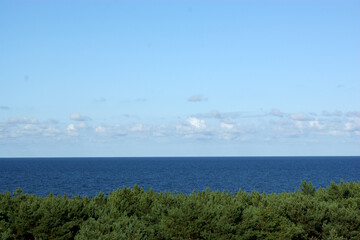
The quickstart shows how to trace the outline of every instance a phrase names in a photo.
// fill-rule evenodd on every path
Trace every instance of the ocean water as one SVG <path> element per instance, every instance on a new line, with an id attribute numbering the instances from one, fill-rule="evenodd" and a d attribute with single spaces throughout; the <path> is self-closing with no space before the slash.
<path id="1" fill-rule="evenodd" d="M 255 190 L 259 192 L 274 193 L 297 190 L 302 180 L 310 181 L 317 187 L 325 187 L 329 186 L 331 179 L 337 183 L 342 179 L 346 181 L 352 180 L 356 181 L 360 180 L 360 157 L 189 157 L 169 158 L 163 157 L 161 158 L 0 158 L 0 192 L 8 191 L 13 192 L 20 186 L 24 192 L 44 196 L 51 192 L 55 194 L 80 195 L 93 196 L 101 191 L 105 193 L 124 186 L 131 187 L 137 184 L 147 190 L 151 188 L 158 192 L 163 191 L 190 193 L 194 190 L 204 190 L 208 187 L 212 190 L 228 191 L 232 192 L 239 189 L 250 192 Z"/>

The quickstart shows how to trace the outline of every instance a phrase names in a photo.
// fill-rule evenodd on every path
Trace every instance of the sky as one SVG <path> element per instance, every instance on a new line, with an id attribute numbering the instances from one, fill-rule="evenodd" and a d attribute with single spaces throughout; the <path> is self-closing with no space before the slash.
<path id="1" fill-rule="evenodd" d="M 1 0 L 0 5 L 0 157 L 102 157 L 185 156 L 316 156 L 360 155 L 360 2 L 347 0 L 241 1 L 159 1 L 90 1 Z"/>

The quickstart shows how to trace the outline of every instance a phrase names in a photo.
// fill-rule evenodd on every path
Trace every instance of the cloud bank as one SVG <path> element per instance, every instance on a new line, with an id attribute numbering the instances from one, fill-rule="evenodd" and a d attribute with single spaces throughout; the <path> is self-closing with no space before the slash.
<path id="1" fill-rule="evenodd" d="M 148 139 L 152 141 L 156 139 L 163 139 L 171 141 L 168 139 L 212 141 L 251 142 L 286 141 L 293 139 L 312 141 L 320 141 L 331 138 L 342 142 L 347 141 L 360 143 L 360 112 L 356 111 L 341 113 L 337 111 L 333 112 L 309 113 L 288 113 L 275 109 L 264 113 L 250 113 L 232 112 L 222 113 L 218 111 L 213 111 L 209 113 L 200 113 L 178 119 L 174 121 L 162 121 L 158 123 L 148 123 L 135 118 L 128 122 L 111 123 L 89 122 L 90 118 L 77 113 L 71 114 L 69 122 L 64 122 L 49 120 L 42 120 L 22 116 L 11 118 L 6 118 L 0 121 L 0 143 L 45 141 L 66 142 L 72 139 L 78 141 L 90 141 L 112 142 L 123 139 Z"/>

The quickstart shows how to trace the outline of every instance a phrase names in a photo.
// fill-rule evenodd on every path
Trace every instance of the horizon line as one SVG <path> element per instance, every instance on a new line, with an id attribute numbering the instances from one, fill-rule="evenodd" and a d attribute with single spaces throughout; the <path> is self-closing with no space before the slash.
<path id="1" fill-rule="evenodd" d="M 140 158 L 193 158 L 284 158 L 311 157 L 322 157 L 320 158 L 327 157 L 360 157 L 360 155 L 270 155 L 272 156 L 268 155 L 260 156 L 262 155 L 240 156 L 234 156 L 236 155 L 230 156 L 208 156 L 202 155 L 204 156 L 57 156 L 53 157 L 55 156 L 27 157 L 0 157 L 0 159 L 46 159 L 50 158 L 55 159 L 76 158 L 80 159 L 89 158 L 128 158 L 126 159 L 133 158 L 131 159 Z"/>

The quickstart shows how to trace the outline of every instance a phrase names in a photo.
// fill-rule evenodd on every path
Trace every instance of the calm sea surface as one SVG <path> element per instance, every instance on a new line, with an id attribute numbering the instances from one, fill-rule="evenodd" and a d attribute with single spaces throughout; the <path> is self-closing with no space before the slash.
<path id="1" fill-rule="evenodd" d="M 173 191 L 189 193 L 193 190 L 204 190 L 208 187 L 212 190 L 228 191 L 232 192 L 236 189 L 240 189 L 250 192 L 254 190 L 268 193 L 272 192 L 293 191 L 298 188 L 302 180 L 310 181 L 317 187 L 328 187 L 332 179 L 337 183 L 342 179 L 346 181 L 352 180 L 356 181 L 360 180 L 360 157 L 186 157 L 182 158 L 37 158 L 0 158 L 0 193 L 8 190 L 12 192 L 20 186 L 24 192 L 45 196 L 51 192 L 55 194 L 82 195 L 93 196 L 101 191 L 105 193 L 124 186 L 131 187 L 136 184 L 146 189 L 152 188 L 156 191 Z"/>

